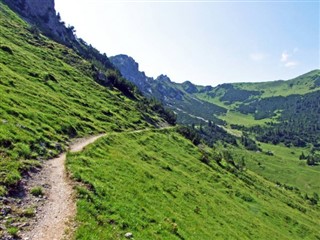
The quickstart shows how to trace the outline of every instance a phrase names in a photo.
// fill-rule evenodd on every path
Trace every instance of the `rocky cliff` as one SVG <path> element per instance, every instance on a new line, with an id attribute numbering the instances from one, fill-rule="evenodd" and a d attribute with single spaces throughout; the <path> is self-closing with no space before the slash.
<path id="1" fill-rule="evenodd" d="M 69 28 L 65 27 L 64 23 L 60 21 L 60 16 L 56 14 L 54 0 L 4 0 L 5 3 L 30 23 L 38 27 L 47 35 L 57 41 L 66 45 L 71 46 L 75 39 L 73 32 L 73 28 Z"/>
<path id="2" fill-rule="evenodd" d="M 131 82 L 135 84 L 139 89 L 142 92 L 146 95 L 152 94 L 152 86 L 154 79 L 150 77 L 147 77 L 145 73 L 140 71 L 139 70 L 139 65 L 133 58 L 123 54 L 112 57 L 110 57 L 110 61 L 118 68 L 123 76 Z"/>

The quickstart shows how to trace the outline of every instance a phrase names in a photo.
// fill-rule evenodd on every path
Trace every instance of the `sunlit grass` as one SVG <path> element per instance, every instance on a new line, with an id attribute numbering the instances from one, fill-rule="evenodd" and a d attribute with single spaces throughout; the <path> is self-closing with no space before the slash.
<path id="1" fill-rule="evenodd" d="M 76 239 L 123 239 L 126 232 L 132 232 L 135 239 L 315 239 L 319 235 L 317 226 L 320 222 L 319 208 L 308 204 L 294 192 L 287 191 L 249 171 L 241 173 L 237 176 L 221 168 L 213 162 L 211 167 L 201 162 L 202 155 L 199 149 L 183 138 L 172 130 L 165 130 L 161 132 L 146 131 L 138 133 L 126 133 L 110 134 L 87 148 L 83 153 L 69 154 L 67 166 L 75 180 L 84 183 L 78 186 L 77 220 L 79 224 L 76 234 Z"/>

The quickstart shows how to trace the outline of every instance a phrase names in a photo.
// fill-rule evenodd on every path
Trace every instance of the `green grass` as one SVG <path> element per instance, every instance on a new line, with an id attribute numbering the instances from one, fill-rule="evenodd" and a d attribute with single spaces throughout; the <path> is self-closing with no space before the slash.
<path id="1" fill-rule="evenodd" d="M 19 237 L 18 236 L 19 229 L 16 227 L 10 227 L 9 229 L 8 227 L 8 232 L 11 236 L 15 237 Z"/>
<path id="2" fill-rule="evenodd" d="M 123 239 L 125 232 L 133 232 L 135 239 L 319 239 L 319 206 L 311 206 L 294 191 L 288 191 L 252 172 L 232 173 L 212 162 L 210 167 L 203 163 L 203 153 L 189 142 L 171 129 L 157 131 L 153 130 L 130 133 L 121 131 L 151 128 L 146 119 L 160 120 L 158 116 L 138 110 L 139 101 L 135 101 L 126 97 L 116 89 L 106 88 L 95 83 L 92 77 L 92 63 L 81 58 L 73 51 L 31 31 L 30 27 L 0 1 L 0 195 L 5 195 L 9 187 L 15 185 L 21 179 L 24 172 L 41 165 L 42 160 L 55 156 L 66 148 L 71 138 L 105 132 L 110 134 L 89 147 L 82 153 L 69 153 L 67 166 L 71 174 L 78 183 L 77 220 L 79 224 L 75 238 L 80 239 Z M 281 183 L 293 183 L 301 188 L 310 187 L 310 192 L 317 191 L 318 173 L 317 168 L 307 168 L 292 158 L 286 159 L 291 154 L 280 148 L 264 145 L 263 148 L 272 148 L 276 156 L 267 158 L 263 164 L 267 166 L 264 172 L 254 168 L 256 159 L 253 155 L 247 160 L 247 167 L 274 181 L 278 175 Z M 242 122 L 251 125 L 255 123 L 250 117 L 227 115 L 228 121 Z M 35 213 L 31 207 L 21 212 L 21 217 L 32 217 Z M 250 155 L 241 149 L 229 149 L 236 153 Z M 13 235 L 17 234 L 18 228 L 7 229 Z M 35 194 L 43 191 L 38 189 L 33 189 Z M 295 174 L 301 173 L 294 183 Z M 311 173 L 309 169 L 317 170 Z M 307 179 L 308 174 L 312 180 Z"/>
<path id="3" fill-rule="evenodd" d="M 273 120 L 271 119 L 267 119 L 255 120 L 253 116 L 251 115 L 246 115 L 239 112 L 233 111 L 228 111 L 226 115 L 222 116 L 219 116 L 219 118 L 225 121 L 229 124 L 242 125 L 246 127 L 249 127 L 257 125 L 263 125 L 268 122 L 270 122 Z"/>
<path id="4" fill-rule="evenodd" d="M 35 187 L 31 189 L 30 192 L 32 195 L 38 197 L 44 195 L 43 188 L 41 187 Z"/>
<path id="5" fill-rule="evenodd" d="M 135 239 L 316 239 L 320 238 L 318 229 L 320 216 L 319 206 L 311 206 L 296 193 L 281 188 L 250 171 L 234 174 L 227 171 L 212 162 L 211 167 L 201 162 L 202 154 L 198 148 L 172 130 L 146 131 L 138 133 L 126 133 L 110 134 L 91 145 L 82 153 L 68 153 L 67 166 L 75 181 L 82 182 L 78 186 L 77 219 L 79 226 L 75 234 L 75 239 L 123 239 L 126 232 L 133 232 Z"/>
<path id="6" fill-rule="evenodd" d="M 270 151 L 275 155 L 269 156 L 264 153 L 249 151 L 237 148 L 230 148 L 229 150 L 239 159 L 243 156 L 249 169 L 274 182 L 279 182 L 290 186 L 299 188 L 302 193 L 307 193 L 311 195 L 315 192 L 320 194 L 320 166 L 308 166 L 305 160 L 299 160 L 299 156 L 303 150 L 307 154 L 307 149 L 296 148 L 294 147 L 288 148 L 284 146 L 260 143 L 260 146 L 264 152 Z"/>
<path id="7" fill-rule="evenodd" d="M 276 96 L 287 96 L 295 94 L 303 95 L 314 91 L 318 91 L 320 88 L 319 86 L 317 87 L 314 86 L 314 82 L 315 78 L 313 77 L 319 76 L 319 70 L 315 70 L 305 74 L 293 79 L 286 81 L 276 81 L 256 83 L 236 83 L 233 85 L 241 89 L 259 91 L 263 90 L 263 94 L 260 97 L 264 98 Z"/>
<path id="8" fill-rule="evenodd" d="M 36 165 L 41 160 L 56 156 L 60 152 L 64 150 L 70 138 L 109 131 L 118 131 L 128 129 L 144 128 L 150 125 L 143 119 L 157 119 L 158 116 L 140 112 L 137 107 L 139 101 L 134 101 L 126 97 L 116 89 L 110 89 L 100 86 L 93 80 L 92 64 L 81 58 L 71 50 L 31 31 L 31 27 L 0 2 L 0 141 L 0 195 L 6 194 L 8 186 L 14 186 L 21 178 L 21 173 Z"/>

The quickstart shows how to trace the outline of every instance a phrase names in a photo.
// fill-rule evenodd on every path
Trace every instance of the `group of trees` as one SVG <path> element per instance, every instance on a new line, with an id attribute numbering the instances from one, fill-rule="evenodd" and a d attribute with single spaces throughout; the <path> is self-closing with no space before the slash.
<path id="1" fill-rule="evenodd" d="M 320 154 L 318 153 L 312 152 L 312 150 L 310 154 L 306 156 L 304 153 L 305 152 L 302 152 L 299 158 L 301 160 L 306 160 L 306 163 L 310 166 L 314 166 L 320 164 Z"/>
<path id="2" fill-rule="evenodd" d="M 253 151 L 262 151 L 262 149 L 258 147 L 257 143 L 252 139 L 247 135 L 249 134 L 243 133 L 243 135 L 241 137 L 241 142 L 244 147 L 248 150 Z"/>
<path id="3" fill-rule="evenodd" d="M 224 129 L 222 127 L 215 124 L 210 121 L 205 125 L 201 125 L 198 127 L 194 126 L 196 125 L 191 125 L 192 128 L 197 130 L 202 139 L 204 140 L 207 145 L 212 146 L 217 142 L 220 141 L 222 142 L 231 144 L 235 146 L 237 145 L 236 137 L 230 134 Z"/>

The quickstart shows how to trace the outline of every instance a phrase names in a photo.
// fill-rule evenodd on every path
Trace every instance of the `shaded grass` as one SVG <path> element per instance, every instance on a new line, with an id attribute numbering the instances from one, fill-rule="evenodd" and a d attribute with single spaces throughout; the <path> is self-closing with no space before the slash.
<path id="1" fill-rule="evenodd" d="M 69 153 L 67 159 L 67 166 L 74 179 L 82 184 L 78 186 L 77 219 L 79 226 L 76 232 L 75 239 L 123 239 L 125 232 L 133 232 L 135 239 L 315 239 L 319 238 L 318 226 L 320 222 L 319 207 L 309 205 L 295 193 L 279 188 L 250 171 L 241 173 L 237 176 L 223 169 L 211 161 L 211 167 L 201 162 L 202 153 L 188 141 L 172 130 L 159 131 L 147 131 L 136 133 L 125 133 L 111 134 L 91 145 L 82 153 Z"/>

